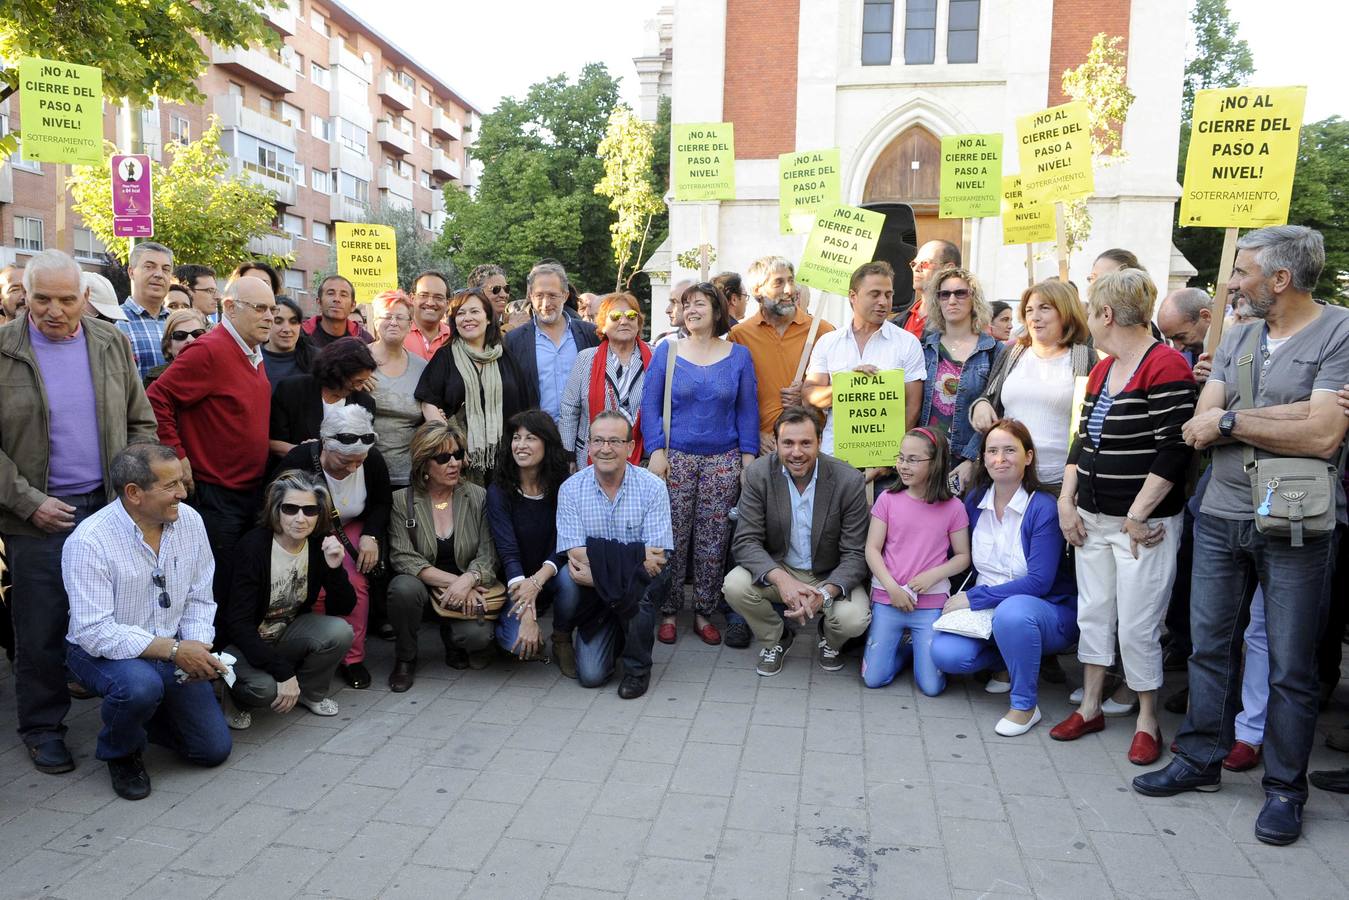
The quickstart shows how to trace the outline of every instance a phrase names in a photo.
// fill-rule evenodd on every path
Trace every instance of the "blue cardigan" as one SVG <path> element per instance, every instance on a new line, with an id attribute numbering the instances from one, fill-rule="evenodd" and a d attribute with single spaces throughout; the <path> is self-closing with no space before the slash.
<path id="1" fill-rule="evenodd" d="M 1021 526 L 1022 545 L 1027 561 L 1028 572 L 1025 576 L 997 586 L 973 586 L 965 592 L 972 609 L 990 609 L 1009 597 L 1022 594 L 1039 597 L 1056 604 L 1076 602 L 1076 583 L 1072 558 L 1065 552 L 1066 542 L 1059 527 L 1056 501 L 1049 493 L 1036 492 L 1031 495 Z M 965 502 L 972 536 L 977 528 L 982 511 L 979 504 L 990 487 L 970 493 Z"/>
<path id="2" fill-rule="evenodd" d="M 671 411 L 671 448 L 685 453 L 702 456 L 716 455 L 738 449 L 741 453 L 757 455 L 760 450 L 756 370 L 749 352 L 743 345 L 731 344 L 731 354 L 710 366 L 699 366 L 677 358 L 674 371 Z M 645 450 L 649 453 L 665 447 L 665 424 L 663 420 L 663 404 L 668 353 L 676 351 L 673 342 L 667 341 L 655 348 L 644 380 L 641 404 L 641 428 Z"/>

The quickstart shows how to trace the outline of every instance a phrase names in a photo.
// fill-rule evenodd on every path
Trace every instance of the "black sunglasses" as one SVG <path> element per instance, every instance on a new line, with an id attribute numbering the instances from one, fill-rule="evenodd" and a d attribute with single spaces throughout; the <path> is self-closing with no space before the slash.
<path id="1" fill-rule="evenodd" d="M 291 503 L 282 503 L 279 508 L 283 514 L 293 516 L 301 513 L 308 518 L 316 518 L 319 514 L 319 506 L 314 504 L 309 504 L 303 505 Z"/>
<path id="2" fill-rule="evenodd" d="M 509 296 L 510 288 L 505 285 L 496 285 L 487 290 L 493 295 L 499 295 L 504 293 Z"/>
<path id="3" fill-rule="evenodd" d="M 466 455 L 465 449 L 460 448 L 453 451 L 448 451 L 437 454 L 431 457 L 432 461 L 438 464 L 444 465 L 452 460 L 462 461 Z"/>
<path id="4" fill-rule="evenodd" d="M 164 609 L 169 609 L 171 606 L 171 600 L 166 588 L 166 582 L 164 574 L 161 569 L 157 568 L 152 572 L 152 581 L 155 586 L 160 589 L 158 600 L 159 606 Z"/>
<path id="5" fill-rule="evenodd" d="M 373 445 L 377 436 L 373 433 L 358 434 L 350 433 L 338 433 L 333 436 L 333 440 L 341 444 L 349 445 L 359 443 L 367 445 Z"/>
<path id="6" fill-rule="evenodd" d="M 190 337 L 194 339 L 202 337 L 206 333 L 206 329 L 198 329 L 190 331 L 175 330 L 170 333 L 171 340 L 182 341 L 186 340 Z"/>

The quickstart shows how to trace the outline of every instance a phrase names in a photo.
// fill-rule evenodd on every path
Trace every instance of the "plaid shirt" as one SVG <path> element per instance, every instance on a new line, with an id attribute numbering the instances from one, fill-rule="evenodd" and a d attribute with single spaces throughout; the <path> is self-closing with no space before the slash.
<path id="1" fill-rule="evenodd" d="M 629 463 L 619 490 L 612 503 L 597 483 L 594 467 L 590 466 L 567 479 L 559 490 L 557 518 L 557 552 L 562 553 L 576 547 L 584 547 L 588 537 L 602 538 L 624 543 L 642 542 L 644 546 L 673 552 L 673 540 L 669 497 L 665 483 L 647 470 Z"/>
<path id="2" fill-rule="evenodd" d="M 117 327 L 129 337 L 140 375 L 144 379 L 151 370 L 165 362 L 161 346 L 169 311 L 168 306 L 162 306 L 158 317 L 153 317 L 133 299 L 129 297 L 121 305 L 121 309 L 127 316 L 127 320 L 116 322 Z"/>

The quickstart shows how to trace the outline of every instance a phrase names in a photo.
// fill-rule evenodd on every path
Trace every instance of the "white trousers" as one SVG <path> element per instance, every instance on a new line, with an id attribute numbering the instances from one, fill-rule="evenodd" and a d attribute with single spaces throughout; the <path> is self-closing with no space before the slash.
<path id="1" fill-rule="evenodd" d="M 1114 646 L 1117 632 L 1127 686 L 1136 691 L 1156 690 L 1163 684 L 1161 629 L 1176 572 L 1183 514 L 1148 521 L 1166 526 L 1163 539 L 1154 547 L 1139 547 L 1137 560 L 1131 552 L 1129 535 L 1121 530 L 1125 518 L 1078 511 L 1087 530 L 1085 544 L 1074 551 L 1078 589 L 1079 661 L 1107 667 L 1115 662 Z"/>

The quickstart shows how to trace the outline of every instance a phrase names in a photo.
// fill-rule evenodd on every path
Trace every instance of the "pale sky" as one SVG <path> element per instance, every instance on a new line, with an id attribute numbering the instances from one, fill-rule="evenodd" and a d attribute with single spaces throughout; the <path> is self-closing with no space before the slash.
<path id="1" fill-rule="evenodd" d="M 620 76 L 624 100 L 636 106 L 636 75 L 630 59 L 647 45 L 646 23 L 653 19 L 663 0 L 581 0 L 569 3 L 550 0 L 345 0 L 342 2 L 487 112 L 504 96 L 523 96 L 531 84 L 562 71 L 574 77 L 583 65 L 594 60 L 606 63 L 612 75 Z M 1349 92 L 1344 85 L 1344 38 L 1349 32 L 1349 2 L 1341 0 L 1228 0 L 1230 12 L 1253 51 L 1257 72 L 1251 83 L 1256 86 L 1308 85 L 1305 121 L 1312 122 L 1336 113 L 1349 119 Z"/>

